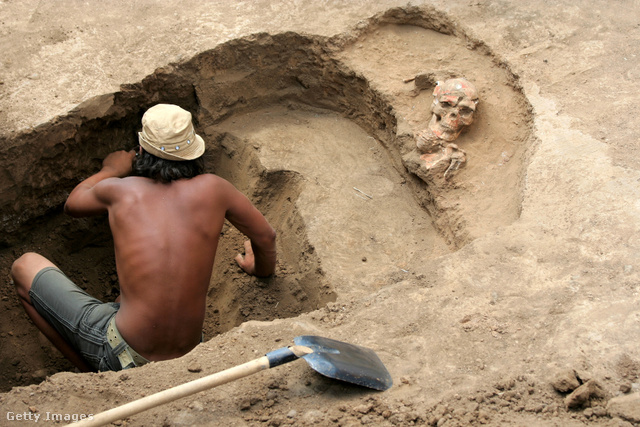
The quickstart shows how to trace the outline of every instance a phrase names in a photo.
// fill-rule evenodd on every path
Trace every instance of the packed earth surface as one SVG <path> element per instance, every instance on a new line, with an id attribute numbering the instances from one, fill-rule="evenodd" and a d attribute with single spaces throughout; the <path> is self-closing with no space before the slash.
<path id="1" fill-rule="evenodd" d="M 98 1 L 0 1 L 0 269 L 0 425 L 62 425 L 252 360 L 310 334 L 373 349 L 390 373 L 394 386 L 383 392 L 322 376 L 298 360 L 116 421 L 121 426 L 225 425 L 239 426 L 382 425 L 640 426 L 640 150 L 637 99 L 640 88 L 640 3 L 634 0 L 596 1 L 441 0 L 404 2 L 392 0 Z M 192 112 L 197 131 L 207 141 L 206 170 L 226 178 L 251 199 L 278 231 L 277 274 L 264 280 L 248 276 L 233 262 L 245 238 L 229 224 L 223 229 L 209 293 L 203 343 L 183 357 L 121 372 L 78 373 L 30 322 L 19 303 L 8 273 L 13 261 L 27 250 L 49 257 L 80 286 L 106 302 L 120 294 L 106 216 L 77 220 L 63 215 L 62 206 L 73 186 L 99 170 L 103 158 L 112 151 L 133 149 L 144 110 L 160 102 L 177 104 Z M 435 84 L 457 76 L 473 81 L 480 95 L 474 121 L 455 142 L 466 154 L 466 162 L 451 174 L 426 169 L 416 152 L 416 135 L 429 125 Z"/>

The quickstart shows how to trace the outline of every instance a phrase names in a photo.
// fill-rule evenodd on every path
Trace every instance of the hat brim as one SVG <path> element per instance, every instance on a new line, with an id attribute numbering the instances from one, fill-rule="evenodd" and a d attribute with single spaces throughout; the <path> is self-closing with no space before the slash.
<path id="1" fill-rule="evenodd" d="M 186 148 L 180 151 L 168 152 L 160 149 L 148 143 L 139 131 L 139 143 L 142 148 L 149 153 L 163 159 L 177 161 L 185 161 L 197 159 L 203 155 L 205 151 L 205 143 L 202 137 L 195 133 L 195 139 L 193 144 L 191 144 Z"/>

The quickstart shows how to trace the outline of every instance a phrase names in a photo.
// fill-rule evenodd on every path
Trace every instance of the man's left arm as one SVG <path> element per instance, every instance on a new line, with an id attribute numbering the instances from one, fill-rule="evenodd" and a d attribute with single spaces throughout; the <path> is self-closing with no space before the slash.
<path id="1" fill-rule="evenodd" d="M 102 169 L 97 173 L 88 178 L 77 185 L 70 194 L 64 206 L 64 211 L 69 215 L 75 217 L 81 217 L 95 215 L 103 213 L 107 211 L 109 204 L 108 198 L 105 198 L 103 193 L 97 190 L 96 186 L 105 180 L 111 178 L 121 178 L 129 175 L 131 171 L 134 152 L 118 151 L 108 155 L 103 162 Z"/>

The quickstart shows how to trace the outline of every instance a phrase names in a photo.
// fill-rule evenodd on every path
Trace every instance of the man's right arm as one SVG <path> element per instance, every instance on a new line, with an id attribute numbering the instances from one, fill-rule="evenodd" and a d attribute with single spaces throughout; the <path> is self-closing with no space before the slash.
<path id="1" fill-rule="evenodd" d="M 250 242 L 245 242 L 245 257 L 239 256 L 235 258 L 241 268 L 249 274 L 261 277 L 272 275 L 275 271 L 276 259 L 276 233 L 261 212 L 253 206 L 246 196 L 229 183 L 223 180 L 227 204 L 225 218 L 241 232 L 249 238 Z"/>
<path id="2" fill-rule="evenodd" d="M 72 191 L 68 197 L 64 207 L 64 212 L 74 217 L 81 217 L 95 215 L 106 212 L 109 206 L 111 196 L 110 192 L 112 185 L 106 185 L 108 179 L 127 176 L 131 170 L 131 165 L 134 154 L 134 152 L 118 151 L 108 155 L 104 160 L 102 169 L 97 173 L 78 184 Z"/>

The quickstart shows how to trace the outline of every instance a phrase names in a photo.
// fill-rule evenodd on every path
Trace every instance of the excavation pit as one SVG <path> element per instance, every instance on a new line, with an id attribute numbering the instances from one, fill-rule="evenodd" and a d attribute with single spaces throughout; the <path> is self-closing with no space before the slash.
<path id="1" fill-rule="evenodd" d="M 514 76 L 480 43 L 469 39 L 453 26 L 418 9 L 397 9 L 375 17 L 351 33 L 330 39 L 293 33 L 259 34 L 226 43 L 182 63 L 166 65 L 139 83 L 122 86 L 121 91 L 88 100 L 69 113 L 22 134 L 4 137 L 0 161 L 3 165 L 0 267 L 8 271 L 12 261 L 24 251 L 36 251 L 50 258 L 77 283 L 107 302 L 119 294 L 111 239 L 105 217 L 78 220 L 65 217 L 61 211 L 65 198 L 78 181 L 98 171 L 101 159 L 114 150 L 134 148 L 141 116 L 148 107 L 160 102 L 179 104 L 193 113 L 197 130 L 207 141 L 206 169 L 227 179 L 251 198 L 278 231 L 279 260 L 275 277 L 265 280 L 246 276 L 232 261 L 245 239 L 231 226 L 224 227 L 211 282 L 204 332 L 207 339 L 250 320 L 269 321 L 315 311 L 335 301 L 357 299 L 415 272 L 425 260 L 453 252 L 476 238 L 514 221 L 519 215 L 523 173 L 531 140 L 531 112 Z M 443 184 L 426 180 L 409 170 L 403 159 L 414 147 L 413 135 L 428 121 L 431 89 L 420 90 L 403 80 L 426 71 L 445 78 L 460 73 L 475 81 L 483 97 L 475 124 L 459 141 L 469 154 L 469 162 L 453 179 Z M 0 383 L 3 390 L 40 381 L 46 376 L 71 368 L 26 318 L 11 286 L 3 287 L 0 306 Z M 376 47 L 382 44 L 402 46 L 396 58 L 381 57 Z"/>

